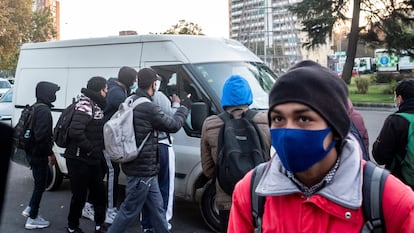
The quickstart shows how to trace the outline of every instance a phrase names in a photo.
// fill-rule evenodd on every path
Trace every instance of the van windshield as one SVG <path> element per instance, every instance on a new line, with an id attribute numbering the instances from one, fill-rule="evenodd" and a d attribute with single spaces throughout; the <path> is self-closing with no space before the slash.
<path id="1" fill-rule="evenodd" d="M 221 100 L 223 86 L 228 77 L 237 74 L 245 78 L 249 83 L 251 87 L 253 95 L 253 102 L 250 108 L 257 109 L 268 109 L 268 94 L 277 78 L 277 76 L 266 66 L 262 63 L 244 62 L 221 62 L 219 63 L 215 63 L 195 64 L 196 70 L 199 74 L 200 77 L 204 77 L 205 80 L 215 92 Z"/>

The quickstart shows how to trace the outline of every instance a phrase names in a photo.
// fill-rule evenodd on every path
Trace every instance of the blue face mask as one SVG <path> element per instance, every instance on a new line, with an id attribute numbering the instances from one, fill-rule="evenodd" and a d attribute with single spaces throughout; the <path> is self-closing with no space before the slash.
<path id="1" fill-rule="evenodd" d="M 288 171 L 295 173 L 305 171 L 316 163 L 323 159 L 330 150 L 335 146 L 336 142 L 334 139 L 325 151 L 323 142 L 327 135 L 331 132 L 331 128 L 327 128 L 322 130 L 308 130 L 298 129 L 278 128 L 270 129 L 271 138 L 273 147 L 275 148 L 282 164 Z"/>
<path id="2" fill-rule="evenodd" d="M 138 86 L 137 87 L 137 82 L 134 82 L 130 87 L 131 93 L 135 92 Z"/>

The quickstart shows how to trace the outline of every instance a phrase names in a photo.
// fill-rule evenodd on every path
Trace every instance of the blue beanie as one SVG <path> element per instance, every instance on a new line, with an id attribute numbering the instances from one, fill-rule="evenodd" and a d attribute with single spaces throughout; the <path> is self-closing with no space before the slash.
<path id="1" fill-rule="evenodd" d="M 248 83 L 244 78 L 239 75 L 231 75 L 226 81 L 223 86 L 221 102 L 223 108 L 228 107 L 244 105 L 248 105 L 252 104 L 253 98 L 251 89 Z"/>

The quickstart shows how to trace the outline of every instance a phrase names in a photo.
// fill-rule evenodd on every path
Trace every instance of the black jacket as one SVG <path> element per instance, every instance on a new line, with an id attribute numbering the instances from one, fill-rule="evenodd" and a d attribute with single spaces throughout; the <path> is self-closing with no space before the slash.
<path id="1" fill-rule="evenodd" d="M 390 169 L 394 158 L 397 155 L 404 157 L 406 153 L 406 148 L 408 141 L 408 135 L 409 123 L 406 119 L 401 116 L 395 114 L 391 114 L 391 115 L 387 117 L 379 134 L 376 140 L 373 145 L 372 153 L 373 157 L 378 164 L 383 165 L 388 169 Z M 402 104 L 397 112 L 398 113 L 402 112 L 414 114 L 414 103 L 408 103 Z M 392 172 L 395 176 L 404 181 L 401 174 L 401 170 L 400 166 L 396 166 Z"/>
<path id="2" fill-rule="evenodd" d="M 41 82 L 37 86 L 36 96 L 37 100 L 34 106 L 34 116 L 32 125 L 33 133 L 33 140 L 31 143 L 30 149 L 28 149 L 27 153 L 33 156 L 40 157 L 45 157 L 49 156 L 53 154 L 52 147 L 53 149 L 53 122 L 51 112 L 52 103 L 56 100 L 56 93 L 60 88 L 55 84 L 47 82 Z"/>
<path id="3" fill-rule="evenodd" d="M 134 160 L 130 162 L 122 164 L 122 168 L 125 174 L 129 176 L 133 176 L 148 177 L 157 175 L 159 171 L 159 159 L 157 151 L 158 149 L 158 141 L 156 131 L 162 131 L 170 133 L 175 133 L 181 128 L 184 123 L 189 110 L 183 106 L 179 107 L 173 116 L 169 116 L 163 113 L 159 106 L 156 105 L 151 102 L 144 102 L 136 107 L 134 110 L 134 127 L 137 146 L 139 146 L 147 134 L 151 132 L 150 136 L 146 142 L 139 156 Z M 144 91 L 138 88 L 136 95 L 137 98 L 143 96 L 151 100 L 151 97 Z"/>
<path id="4" fill-rule="evenodd" d="M 91 164 L 99 164 L 103 156 L 104 141 L 103 138 L 103 128 L 104 122 L 102 109 L 105 107 L 105 100 L 99 93 L 88 89 L 84 88 L 80 91 L 82 92 L 76 105 L 73 117 L 69 127 L 69 142 L 65 152 L 65 158 L 72 159 L 78 159 Z"/>
<path id="5" fill-rule="evenodd" d="M 105 122 L 109 120 L 118 109 L 120 104 L 124 102 L 128 94 L 127 90 L 125 86 L 125 85 L 120 82 L 115 78 L 110 78 L 108 81 L 108 92 L 106 96 L 106 100 L 107 102 L 106 106 L 104 110 L 104 120 Z"/>

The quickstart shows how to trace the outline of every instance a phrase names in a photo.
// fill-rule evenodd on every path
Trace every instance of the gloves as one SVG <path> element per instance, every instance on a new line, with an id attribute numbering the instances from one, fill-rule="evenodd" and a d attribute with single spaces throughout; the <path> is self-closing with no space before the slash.
<path id="1" fill-rule="evenodd" d="M 191 100 L 187 98 L 186 98 L 182 100 L 181 101 L 181 105 L 185 106 L 186 107 L 188 108 L 186 109 L 190 109 L 191 108 L 191 104 L 192 104 Z"/>

